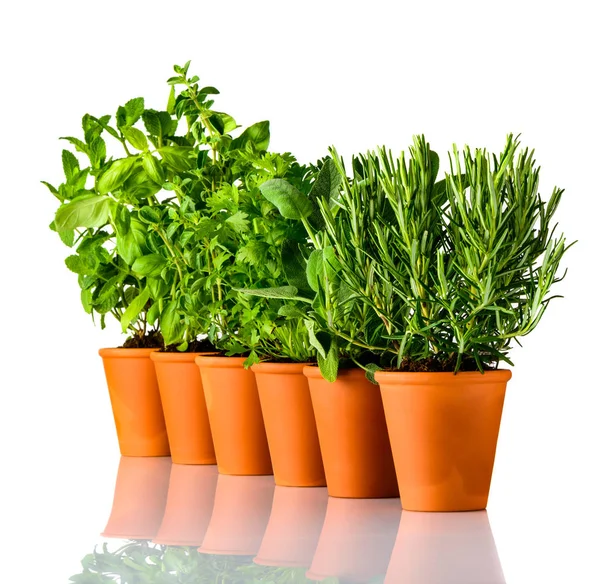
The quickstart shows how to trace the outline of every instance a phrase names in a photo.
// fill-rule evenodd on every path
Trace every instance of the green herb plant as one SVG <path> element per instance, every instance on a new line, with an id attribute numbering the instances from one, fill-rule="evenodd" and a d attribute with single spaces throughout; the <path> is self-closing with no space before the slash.
<path id="1" fill-rule="evenodd" d="M 233 117 L 212 109 L 213 102 L 204 99 L 219 92 L 214 87 L 199 89 L 196 77 L 188 78 L 188 64 L 174 69 L 179 74 L 168 81 L 174 87 L 183 86 L 183 90 L 172 99 L 175 115 L 186 120 L 188 133 L 178 148 L 189 148 L 188 164 L 161 186 L 173 195 L 152 208 L 154 221 L 165 235 L 164 242 L 178 262 L 178 273 L 161 272 L 163 290 L 171 289 L 160 313 L 161 330 L 166 344 L 176 346 L 178 350 L 195 349 L 191 344 L 201 335 L 206 335 L 213 346 L 228 355 L 246 354 L 248 366 L 265 354 L 302 361 L 310 347 L 299 328 L 262 299 L 239 295 L 237 289 L 275 280 L 282 276 L 280 256 L 284 247 L 302 245 L 294 225 L 285 223 L 261 196 L 257 186 L 272 177 L 285 176 L 300 186 L 306 182 L 307 169 L 299 165 L 291 154 L 276 154 L 267 151 L 270 139 L 269 123 L 265 121 L 252 125 L 235 137 L 230 134 L 239 128 Z"/>
<path id="2" fill-rule="evenodd" d="M 379 356 L 377 366 L 406 371 L 436 371 L 483 370 L 497 367 L 500 362 L 512 364 L 508 356 L 511 341 L 531 332 L 539 322 L 550 300 L 550 286 L 562 279 L 557 275 L 559 263 L 568 247 L 563 235 L 555 236 L 556 226 L 551 223 L 563 191 L 555 188 L 546 203 L 539 194 L 539 169 L 529 149 L 519 151 L 519 141 L 510 135 L 503 151 L 496 157 L 479 148 L 473 152 L 466 146 L 461 154 L 455 146 L 450 158 L 451 170 L 442 182 L 436 182 L 439 161 L 423 137 L 416 137 L 408 159 L 403 153 L 398 159 L 385 149 L 367 154 L 364 161 L 372 169 L 367 180 L 355 170 L 353 180 L 346 180 L 335 221 L 326 220 L 327 230 L 338 259 L 342 276 L 356 297 L 373 308 L 383 324 L 383 346 L 371 348 Z M 371 280 L 358 277 L 351 250 L 358 246 L 368 250 L 374 275 Z M 357 203 L 361 200 L 362 207 L 378 209 L 363 241 L 352 240 L 352 226 L 365 218 Z M 334 156 L 338 169 L 343 172 L 342 160 Z"/>

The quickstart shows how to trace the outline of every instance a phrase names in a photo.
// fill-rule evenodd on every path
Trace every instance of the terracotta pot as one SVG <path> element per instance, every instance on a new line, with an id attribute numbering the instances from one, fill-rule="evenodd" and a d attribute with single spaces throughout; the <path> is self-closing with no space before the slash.
<path id="1" fill-rule="evenodd" d="M 306 574 L 308 578 L 319 581 L 328 578 L 339 578 L 342 582 L 363 584 L 378 576 L 385 575 L 396 537 L 401 514 L 401 506 L 399 500 L 388 499 L 370 500 L 349 500 L 330 498 L 328 502 L 326 516 L 316 552 L 310 568 Z"/>
<path id="2" fill-rule="evenodd" d="M 151 540 L 156 534 L 163 518 L 167 496 L 171 466 L 171 459 L 167 457 L 157 457 L 147 458 L 121 457 L 118 470 L 111 514 L 102 536 L 109 538 Z"/>
<path id="3" fill-rule="evenodd" d="M 150 354 L 155 366 L 173 463 L 180 464 L 215 464 L 216 460 L 200 373 L 194 360 L 200 353 L 178 353 L 157 351 Z"/>
<path id="4" fill-rule="evenodd" d="M 304 364 L 260 363 L 251 367 L 255 374 L 274 473 L 275 483 L 282 486 L 301 487 L 312 487 L 325 486 L 325 476 L 308 382 L 303 374 Z"/>
<path id="5" fill-rule="evenodd" d="M 333 497 L 368 498 L 398 497 L 398 489 L 379 387 L 369 382 L 361 369 L 341 370 L 335 382 L 330 383 L 322 377 L 317 367 L 304 367 L 304 374 L 308 378 L 329 493 Z"/>
<path id="6" fill-rule="evenodd" d="M 209 419 L 214 443 L 219 473 L 233 475 L 269 475 L 273 473 L 255 377 L 253 371 L 244 369 L 245 358 L 230 357 L 198 356 L 195 360 L 200 369 Z"/>
<path id="7" fill-rule="evenodd" d="M 283 567 L 301 567 L 308 568 L 312 561 L 317 545 L 323 524 L 327 507 L 328 498 L 327 489 L 323 488 L 306 489 L 276 486 L 269 522 L 259 550 L 254 562 L 259 565 Z"/>
<path id="8" fill-rule="evenodd" d="M 157 349 L 140 349 L 106 348 L 100 349 L 99 353 L 103 360 L 104 367 L 121 454 L 125 456 L 168 456 L 170 452 L 158 385 L 154 367 L 149 355 Z"/>
<path id="9" fill-rule="evenodd" d="M 437 373 L 416 373 L 378 372 L 375 376 L 380 384 L 403 505 L 404 509 L 416 511 L 455 511 L 478 510 L 486 508 L 507 381 L 511 378 L 511 372 L 505 369 L 485 372 Z"/>
<path id="10" fill-rule="evenodd" d="M 505 580 L 486 512 L 482 511 L 466 513 L 418 513 L 406 511 L 402 514 L 398 534 L 386 577 L 385 583 L 409 582 L 411 584 L 504 584 Z"/>
<path id="11" fill-rule="evenodd" d="M 202 544 L 213 510 L 218 474 L 216 466 L 205 465 L 201 466 L 173 464 L 171 471 L 166 506 L 162 522 L 153 542 L 164 545 L 197 546 Z"/>
<path id="12" fill-rule="evenodd" d="M 201 547 L 197 550 L 202 553 L 225 555 L 249 555 L 254 556 L 258 552 L 267 524 L 272 504 L 275 485 L 272 476 L 230 476 L 221 474 L 218 478 L 213 511 L 207 531 Z"/>

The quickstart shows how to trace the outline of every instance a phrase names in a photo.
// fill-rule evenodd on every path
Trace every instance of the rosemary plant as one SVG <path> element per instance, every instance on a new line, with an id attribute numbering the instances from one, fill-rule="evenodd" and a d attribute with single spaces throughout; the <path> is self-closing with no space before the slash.
<path id="1" fill-rule="evenodd" d="M 327 233 L 334 247 L 341 274 L 354 296 L 375 310 L 383 326 L 380 345 L 371 348 L 379 357 L 378 366 L 409 371 L 435 371 L 484 370 L 509 361 L 510 341 L 533 331 L 553 296 L 548 295 L 552 284 L 562 279 L 557 276 L 559 263 L 568 247 L 562 235 L 556 237 L 552 219 L 563 191 L 555 187 L 547 203 L 538 195 L 539 170 L 529 149 L 518 152 L 519 142 L 511 134 L 503 151 L 497 156 L 466 147 L 461 154 L 455 146 L 451 158 L 451 171 L 442 182 L 436 182 L 439 161 L 423 137 L 416 138 L 408 159 L 403 153 L 397 160 L 385 148 L 368 154 L 353 169 L 352 181 L 345 178 L 335 217 L 323 206 Z M 343 163 L 334 151 L 335 166 L 345 175 Z M 368 222 L 371 228 L 357 235 L 357 227 Z M 356 248 L 365 250 L 368 260 L 357 257 Z M 366 274 L 358 269 L 364 260 Z"/>

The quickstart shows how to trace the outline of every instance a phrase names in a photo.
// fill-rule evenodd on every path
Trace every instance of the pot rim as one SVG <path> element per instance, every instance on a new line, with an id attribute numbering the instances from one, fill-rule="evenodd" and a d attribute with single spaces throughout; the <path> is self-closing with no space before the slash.
<path id="1" fill-rule="evenodd" d="M 197 547 L 201 544 L 198 544 L 198 539 L 194 540 L 190 540 L 171 538 L 157 537 L 152 539 L 152 543 L 155 543 L 160 545 L 179 546 L 193 547 Z"/>
<path id="2" fill-rule="evenodd" d="M 295 561 L 272 559 L 264 559 L 258 556 L 253 559 L 253 563 L 261 566 L 274 567 L 305 567 L 305 563 L 299 561 Z"/>
<path id="3" fill-rule="evenodd" d="M 229 368 L 244 369 L 243 365 L 247 358 L 248 357 L 210 356 L 199 355 L 195 358 L 195 362 L 199 367 L 214 368 Z"/>
<path id="4" fill-rule="evenodd" d="M 252 556 L 256 555 L 254 551 L 240 550 L 229 550 L 231 549 L 219 550 L 201 547 L 197 549 L 198 552 L 203 554 L 220 555 L 231 555 Z"/>
<path id="5" fill-rule="evenodd" d="M 302 375 L 304 368 L 310 364 L 306 363 L 288 363 L 266 362 L 261 362 L 251 366 L 250 369 L 256 373 L 265 374 L 297 374 Z"/>
<path id="6" fill-rule="evenodd" d="M 150 356 L 151 360 L 164 363 L 170 362 L 177 363 L 194 363 L 197 356 L 206 356 L 215 355 L 215 352 L 165 352 L 160 350 L 153 352 Z"/>
<path id="7" fill-rule="evenodd" d="M 125 348 L 119 347 L 117 348 L 103 348 L 99 349 L 98 354 L 103 358 L 107 357 L 114 358 L 132 358 L 149 357 L 150 354 L 159 350 L 161 348 Z"/>
<path id="8" fill-rule="evenodd" d="M 337 378 L 344 377 L 364 377 L 366 380 L 366 372 L 362 369 L 358 367 L 342 369 L 338 370 Z M 324 379 L 322 376 L 318 366 L 316 365 L 308 365 L 304 367 L 303 372 L 304 375 L 309 378 L 320 379 Z"/>
<path id="9" fill-rule="evenodd" d="M 482 373 L 478 371 L 458 372 L 459 373 L 447 372 L 410 372 L 388 371 L 379 371 L 375 372 L 375 380 L 380 383 L 384 383 L 387 385 L 437 385 L 441 384 L 446 385 L 457 386 L 466 383 L 488 384 L 489 383 L 508 382 L 512 376 L 512 371 L 508 369 L 498 369 L 494 370 L 489 370 Z"/>

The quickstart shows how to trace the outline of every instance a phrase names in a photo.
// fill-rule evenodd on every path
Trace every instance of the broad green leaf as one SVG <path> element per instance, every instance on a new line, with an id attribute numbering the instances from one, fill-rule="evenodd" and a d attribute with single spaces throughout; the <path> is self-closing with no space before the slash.
<path id="1" fill-rule="evenodd" d="M 146 315 L 147 322 L 149 326 L 154 326 L 160 315 L 161 302 L 153 302 Z"/>
<path id="2" fill-rule="evenodd" d="M 119 254 L 126 263 L 131 266 L 137 259 L 143 255 L 143 250 L 145 246 L 147 234 L 145 224 L 135 218 L 131 218 L 129 227 L 122 233 L 117 226 L 117 250 Z"/>
<path id="3" fill-rule="evenodd" d="M 165 163 L 178 172 L 184 172 L 193 168 L 196 157 L 193 148 L 182 146 L 165 146 L 157 150 Z"/>
<path id="4" fill-rule="evenodd" d="M 168 291 L 169 287 L 163 278 L 159 277 L 147 277 L 147 288 L 149 289 L 151 297 L 155 300 L 162 298 L 166 293 Z"/>
<path id="5" fill-rule="evenodd" d="M 136 156 L 115 160 L 111 163 L 109 167 L 97 180 L 96 186 L 99 193 L 104 194 L 108 193 L 117 189 L 126 181 L 133 171 L 138 159 L 137 155 Z"/>
<path id="6" fill-rule="evenodd" d="M 133 125 L 138 121 L 142 115 L 144 111 L 144 98 L 138 97 L 130 100 L 125 104 L 124 108 L 126 116 L 126 123 L 129 127 Z"/>
<path id="7" fill-rule="evenodd" d="M 234 118 L 228 114 L 222 113 L 217 113 L 222 123 L 222 128 L 223 134 L 227 134 L 235 130 L 238 126 Z"/>
<path id="8" fill-rule="evenodd" d="M 266 151 L 268 148 L 270 140 L 270 126 L 269 121 L 261 121 L 249 127 L 237 138 L 231 142 L 231 150 L 244 149 L 248 142 L 252 142 L 258 151 Z"/>
<path id="9" fill-rule="evenodd" d="M 342 178 L 332 159 L 327 159 L 318 175 L 316 180 L 313 185 L 309 196 L 321 199 L 328 203 L 333 199 L 337 198 L 342 182 Z"/>
<path id="10" fill-rule="evenodd" d="M 272 179 L 259 186 L 261 192 L 266 199 L 278 208 L 279 211 L 284 218 L 296 220 L 307 219 L 311 214 L 313 209 L 310 201 L 306 195 L 288 182 L 282 179 Z"/>
<path id="11" fill-rule="evenodd" d="M 132 266 L 132 272 L 145 276 L 158 276 L 167 263 L 166 259 L 162 256 L 158 254 L 149 254 L 136 259 Z"/>
<path id="12" fill-rule="evenodd" d="M 242 233 L 247 231 L 249 225 L 248 214 L 241 211 L 238 211 L 226 219 L 226 222 L 238 233 Z"/>
<path id="13" fill-rule="evenodd" d="M 199 90 L 198 94 L 203 95 L 201 94 L 208 95 L 216 95 L 220 94 L 219 90 L 214 87 L 210 86 L 206 86 Z"/>
<path id="14" fill-rule="evenodd" d="M 276 299 L 298 299 L 298 288 L 291 286 L 283 286 L 279 287 L 275 287 L 258 289 L 234 289 L 238 292 L 248 295 Z"/>
<path id="15" fill-rule="evenodd" d="M 80 294 L 81 302 L 86 313 L 91 314 L 92 312 L 92 293 L 90 289 L 82 289 Z"/>
<path id="16" fill-rule="evenodd" d="M 75 273 L 82 275 L 92 275 L 95 270 L 91 269 L 84 263 L 79 255 L 72 255 L 65 258 L 65 264 L 69 270 Z"/>
<path id="17" fill-rule="evenodd" d="M 106 196 L 89 195 L 81 197 L 63 205 L 57 210 L 55 218 L 55 223 L 57 231 L 62 231 L 85 227 L 89 228 L 100 227 L 106 224 L 108 220 L 111 199 Z"/>
<path id="18" fill-rule="evenodd" d="M 173 114 L 175 112 L 176 98 L 175 93 L 175 89 L 174 85 L 171 85 L 171 87 L 168 100 L 166 109 L 169 114 Z"/>
<path id="19" fill-rule="evenodd" d="M 161 137 L 162 135 L 162 128 L 159 115 L 157 111 L 152 109 L 148 109 L 143 112 L 142 117 L 145 127 L 147 131 L 150 135 Z"/>
<path id="20" fill-rule="evenodd" d="M 307 268 L 306 273 L 309 285 L 313 291 L 317 292 L 321 286 L 327 283 L 338 282 L 339 276 L 338 274 L 340 267 L 333 248 L 329 246 L 321 250 L 314 250 L 309 257 L 307 264 Z"/>
<path id="21" fill-rule="evenodd" d="M 63 243 L 69 247 L 73 246 L 74 242 L 75 234 L 73 229 L 57 231 L 55 221 L 52 221 L 49 227 L 51 230 L 57 232 L 59 236 Z"/>
<path id="22" fill-rule="evenodd" d="M 285 304 L 280 307 L 277 314 L 284 317 L 289 318 L 294 318 L 305 319 L 306 315 L 305 311 L 302 310 L 296 306 Z"/>
<path id="23" fill-rule="evenodd" d="M 285 276 L 287 281 L 290 286 L 294 286 L 300 290 L 305 290 L 309 287 L 306 272 L 306 261 L 303 256 L 298 243 L 287 239 L 282 245 L 281 253 L 282 265 Z"/>
<path id="24" fill-rule="evenodd" d="M 163 337 L 165 345 L 170 345 L 182 341 L 182 336 L 184 331 L 184 327 L 179 313 L 177 309 L 177 301 L 173 300 L 166 305 L 160 316 L 160 327 Z"/>
<path id="25" fill-rule="evenodd" d="M 160 210 L 155 207 L 145 206 L 140 209 L 139 214 L 140 219 L 150 224 L 157 224 L 161 222 L 161 214 Z"/>
<path id="26" fill-rule="evenodd" d="M 149 153 L 145 153 L 142 159 L 144 169 L 151 180 L 160 185 L 164 184 L 165 178 L 164 173 L 161 165 L 159 160 Z"/>
<path id="27" fill-rule="evenodd" d="M 61 137 L 60 140 L 65 140 L 69 142 L 74 145 L 76 150 L 82 153 L 87 154 L 88 152 L 88 145 L 86 144 L 81 140 L 77 138 L 73 137 Z"/>
<path id="28" fill-rule="evenodd" d="M 94 168 L 99 168 L 103 164 L 106 157 L 106 145 L 104 139 L 99 136 L 94 138 L 90 145 L 89 150 L 89 155 L 91 163 Z"/>
<path id="29" fill-rule="evenodd" d="M 330 347 L 326 357 L 324 358 L 319 352 L 317 355 L 318 366 L 324 379 L 330 382 L 334 382 L 336 380 L 339 366 L 339 354 L 336 340 L 332 339 Z"/>
<path id="30" fill-rule="evenodd" d="M 121 318 L 121 322 L 122 332 L 125 333 L 129 327 L 130 323 L 136 319 L 144 308 L 150 297 L 150 293 L 148 288 L 144 288 L 132 301 L 124 312 Z"/>
<path id="31" fill-rule="evenodd" d="M 325 358 L 327 357 L 327 353 L 321 342 L 318 339 L 314 329 L 315 327 L 315 322 L 309 319 L 305 319 L 304 322 L 306 328 L 308 332 L 310 344 L 317 350 L 318 354 Z"/>
<path id="32" fill-rule="evenodd" d="M 80 169 L 79 163 L 77 159 L 74 154 L 67 150 L 62 150 L 62 160 L 64 173 L 68 183 L 70 182 Z"/>
<path id="33" fill-rule="evenodd" d="M 148 142 L 146 137 L 142 131 L 136 128 L 130 127 L 126 127 L 122 130 L 125 137 L 130 143 L 133 147 L 139 150 L 144 151 L 148 149 Z"/>
<path id="34" fill-rule="evenodd" d="M 369 381 L 374 384 L 378 385 L 377 381 L 375 379 L 375 373 L 382 370 L 382 368 L 378 365 L 374 363 L 371 363 L 366 366 L 366 376 Z"/>

